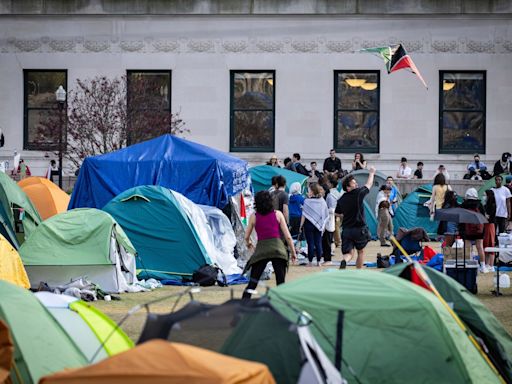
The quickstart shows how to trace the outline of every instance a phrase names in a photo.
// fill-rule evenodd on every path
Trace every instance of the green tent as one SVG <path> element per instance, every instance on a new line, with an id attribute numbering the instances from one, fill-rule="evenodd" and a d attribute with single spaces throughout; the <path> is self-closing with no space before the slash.
<path id="1" fill-rule="evenodd" d="M 342 374 L 349 382 L 359 382 L 416 383 L 420 382 L 445 383 L 499 383 L 499 379 L 440 301 L 431 293 L 402 279 L 398 279 L 388 274 L 362 270 L 346 270 L 326 273 L 319 273 L 278 286 L 269 292 L 272 305 L 289 318 L 297 317 L 291 306 L 310 313 L 314 323 L 313 333 L 323 349 L 333 361 L 332 346 L 342 342 Z M 336 338 L 339 311 L 344 311 L 342 341 Z"/>
<path id="2" fill-rule="evenodd" d="M 42 304 L 28 291 L 4 281 L 0 281 L 0 317 L 8 326 L 15 346 L 14 365 L 11 371 L 11 379 L 15 383 L 37 383 L 41 377 L 67 368 L 80 367 L 85 365 L 89 362 L 67 334 L 53 318 Z"/>
<path id="3" fill-rule="evenodd" d="M 439 222 L 435 221 L 430 221 L 430 217 L 429 208 L 424 206 L 424 203 L 428 201 L 431 197 L 432 191 L 432 185 L 430 184 L 419 186 L 415 191 L 408 194 L 398 207 L 393 218 L 393 223 L 395 232 L 401 227 L 408 229 L 416 227 L 420 227 L 424 228 L 428 235 L 432 238 L 436 236 Z"/>
<path id="4" fill-rule="evenodd" d="M 108 213 L 95 209 L 75 209 L 54 216 L 42 222 L 30 237 L 20 248 L 19 252 L 33 288 L 37 287 L 41 281 L 47 282 L 50 286 L 56 286 L 68 283 L 72 279 L 83 276 L 87 276 L 88 280 L 99 285 L 104 290 L 108 292 L 123 292 L 135 277 L 135 249 L 123 230 Z"/>
<path id="5" fill-rule="evenodd" d="M 261 166 L 256 166 L 249 169 L 253 189 L 255 193 L 264 190 L 268 190 L 271 186 L 271 181 L 272 177 L 276 176 L 281 175 L 285 177 L 287 182 L 286 187 L 287 192 L 289 187 L 293 182 L 298 182 L 302 185 L 303 189 L 306 187 L 306 181 L 308 176 L 282 168 L 267 166 L 269 165 L 259 165 Z"/>
<path id="6" fill-rule="evenodd" d="M 470 292 L 463 286 L 454 279 L 427 266 L 423 266 L 428 276 L 442 297 L 453 309 L 459 317 L 471 330 L 476 336 L 483 340 L 489 351 L 489 357 L 502 375 L 508 382 L 512 382 L 512 338 L 503 327 L 493 314 Z M 410 280 L 410 269 L 412 264 L 408 263 L 401 263 L 385 270 L 387 273 Z"/>
<path id="7" fill-rule="evenodd" d="M 0 172 L 0 232 L 16 249 L 20 248 L 18 244 L 23 242 L 35 229 L 42 221 L 40 216 L 30 200 L 22 189 L 7 175 L 3 172 Z"/>
<path id="8" fill-rule="evenodd" d="M 198 230 L 172 191 L 166 188 L 158 186 L 138 186 L 123 192 L 110 201 L 103 209 L 114 217 L 124 229 L 137 249 L 141 262 L 137 267 L 142 270 L 139 274 L 141 278 L 171 279 L 175 277 L 186 276 L 190 277 L 195 270 L 206 264 L 213 264 L 198 234 Z"/>

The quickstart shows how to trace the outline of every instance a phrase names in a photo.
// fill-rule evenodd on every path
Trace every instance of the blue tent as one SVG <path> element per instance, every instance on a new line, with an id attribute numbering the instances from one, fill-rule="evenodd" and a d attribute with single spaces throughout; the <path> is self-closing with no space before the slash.
<path id="1" fill-rule="evenodd" d="M 424 206 L 424 203 L 430 199 L 432 192 L 432 185 L 430 184 L 419 186 L 415 191 L 408 194 L 396 210 L 393 222 L 395 233 L 400 227 L 404 227 L 408 229 L 415 227 L 423 227 L 429 236 L 430 237 L 436 237 L 439 222 L 430 220 L 429 208 Z"/>
<path id="2" fill-rule="evenodd" d="M 196 143 L 170 135 L 165 135 L 140 143 L 108 154 L 85 158 L 70 201 L 69 209 L 83 207 L 101 208 L 113 198 L 127 189 L 141 185 L 159 185 L 177 191 L 196 203 L 223 208 L 228 202 L 229 198 L 243 190 L 247 184 L 248 169 L 247 162 L 230 155 Z"/>

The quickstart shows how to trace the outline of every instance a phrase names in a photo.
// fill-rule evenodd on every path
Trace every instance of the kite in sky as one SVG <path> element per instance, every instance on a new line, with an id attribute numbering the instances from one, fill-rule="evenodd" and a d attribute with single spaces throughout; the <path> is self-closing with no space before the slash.
<path id="1" fill-rule="evenodd" d="M 384 60 L 388 74 L 398 70 L 407 68 L 415 74 L 416 74 L 425 87 L 428 89 L 427 85 L 416 66 L 405 49 L 401 44 L 392 46 L 382 47 L 369 48 L 361 50 L 361 51 L 375 54 Z"/>

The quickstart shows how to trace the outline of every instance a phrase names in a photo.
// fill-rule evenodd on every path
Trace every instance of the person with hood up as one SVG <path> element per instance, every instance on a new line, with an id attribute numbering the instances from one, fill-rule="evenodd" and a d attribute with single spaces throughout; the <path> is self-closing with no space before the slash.
<path id="1" fill-rule="evenodd" d="M 289 192 L 290 193 L 289 198 L 288 210 L 289 214 L 290 232 L 293 238 L 300 234 L 299 230 L 302 213 L 302 209 L 305 199 L 301 192 L 301 185 L 299 182 L 295 182 L 290 185 Z"/>

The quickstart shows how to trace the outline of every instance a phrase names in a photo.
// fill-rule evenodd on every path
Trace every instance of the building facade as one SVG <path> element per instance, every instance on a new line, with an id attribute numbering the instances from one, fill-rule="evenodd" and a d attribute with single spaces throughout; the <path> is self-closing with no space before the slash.
<path id="1" fill-rule="evenodd" d="M 156 78 L 161 83 L 159 96 L 167 100 L 169 111 L 178 112 L 190 131 L 185 137 L 257 163 L 265 162 L 275 152 L 281 159 L 298 151 L 306 164 L 311 160 L 322 161 L 334 147 L 347 168 L 355 152 L 363 152 L 369 163 L 390 174 L 395 174 L 402 156 L 408 157 L 412 169 L 417 161 L 423 160 L 427 177 L 442 163 L 447 165 L 454 178 L 462 178 L 465 166 L 477 152 L 490 167 L 502 153 L 512 149 L 512 1 L 379 1 L 365 0 L 339 1 L 325 0 L 269 1 L 192 0 L 187 2 L 165 1 L 114 1 L 0 0 L 0 123 L 5 139 L 0 155 L 2 159 L 10 159 L 16 149 L 32 166 L 34 174 L 45 174 L 50 154 L 41 147 L 37 127 L 40 119 L 54 112 L 54 92 L 59 84 L 71 91 L 77 80 L 102 75 L 109 77 L 138 76 Z M 405 70 L 388 74 L 381 58 L 361 50 L 400 43 L 405 47 L 428 85 L 427 90 L 415 75 Z"/>

